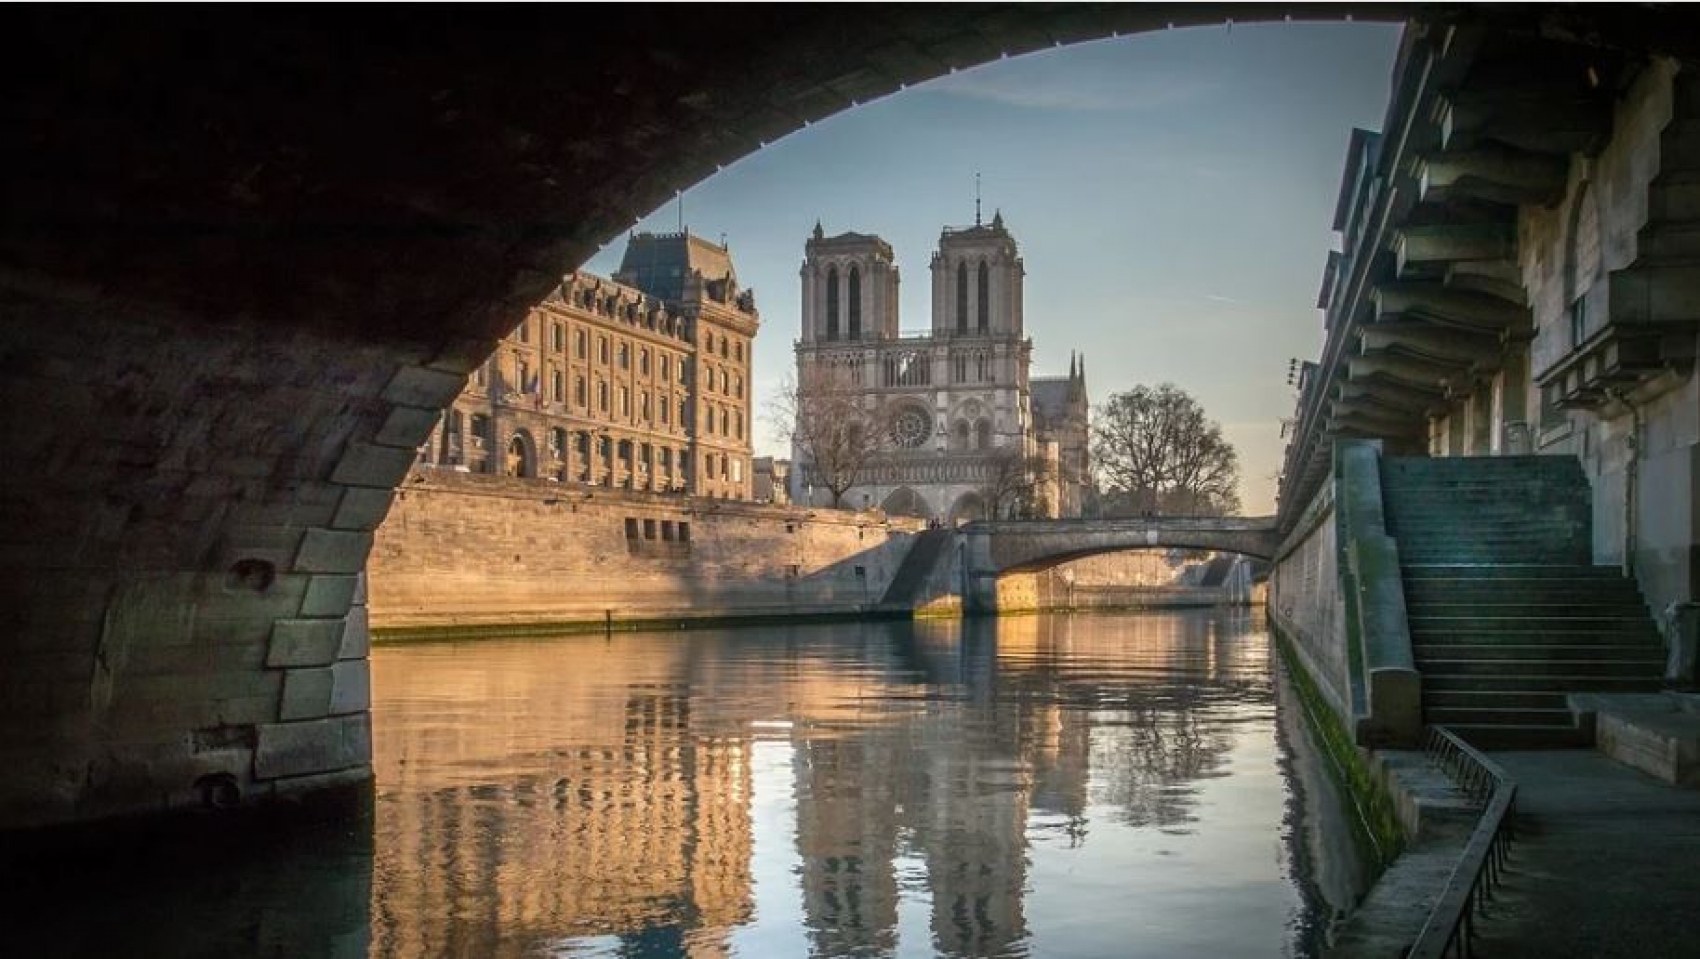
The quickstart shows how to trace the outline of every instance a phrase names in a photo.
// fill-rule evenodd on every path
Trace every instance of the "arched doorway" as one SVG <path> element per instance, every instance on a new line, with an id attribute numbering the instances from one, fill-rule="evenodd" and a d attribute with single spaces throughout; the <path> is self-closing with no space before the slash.
<path id="1" fill-rule="evenodd" d="M 960 523 L 982 520 L 987 518 L 984 499 L 978 492 L 968 492 L 959 497 L 952 506 L 949 515 L 949 520 L 952 525 Z"/>
<path id="2" fill-rule="evenodd" d="M 528 432 L 523 429 L 514 434 L 507 447 L 504 474 L 511 477 L 532 478 L 536 476 L 536 453 L 535 446 Z"/>
<path id="3" fill-rule="evenodd" d="M 887 496 L 880 506 L 888 514 L 926 518 L 932 515 L 930 506 L 921 495 L 911 488 L 902 487 Z"/>

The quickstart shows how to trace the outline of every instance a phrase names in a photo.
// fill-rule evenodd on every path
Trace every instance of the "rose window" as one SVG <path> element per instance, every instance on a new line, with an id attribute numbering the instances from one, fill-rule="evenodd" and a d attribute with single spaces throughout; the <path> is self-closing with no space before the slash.
<path id="1" fill-rule="evenodd" d="M 906 448 L 918 448 L 924 445 L 931 431 L 930 417 L 922 410 L 910 408 L 898 414 L 892 423 L 891 436 L 895 445 Z"/>

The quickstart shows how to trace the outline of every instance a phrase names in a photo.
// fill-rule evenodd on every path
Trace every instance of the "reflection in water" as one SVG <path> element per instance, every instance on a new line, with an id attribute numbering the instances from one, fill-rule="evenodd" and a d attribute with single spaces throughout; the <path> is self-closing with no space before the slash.
<path id="1" fill-rule="evenodd" d="M 154 837 L 149 850 L 102 851 L 0 877 L 40 893 L 18 925 L 31 954 L 150 955 L 380 956 L 1263 956 L 1308 955 L 1334 901 L 1354 895 L 1349 847 L 1314 840 L 1314 808 L 1332 799 L 1300 732 L 1278 732 L 1269 640 L 1245 614 L 1196 611 L 1162 614 L 782 627 L 377 648 L 372 655 L 378 794 L 369 815 L 260 836 Z"/>
<path id="2" fill-rule="evenodd" d="M 375 955 L 560 955 L 1286 955 L 1307 950 L 1312 910 L 1283 838 L 1297 826 L 1276 740 L 1268 639 L 1243 614 L 1195 613 L 786 627 L 379 649 L 373 659 L 379 786 L 371 952 Z"/>

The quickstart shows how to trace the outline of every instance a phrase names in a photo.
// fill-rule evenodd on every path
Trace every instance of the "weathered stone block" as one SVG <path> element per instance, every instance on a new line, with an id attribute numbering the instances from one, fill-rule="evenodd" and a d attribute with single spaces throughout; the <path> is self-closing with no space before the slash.
<path id="1" fill-rule="evenodd" d="M 254 757 L 254 774 L 257 779 L 269 779 L 329 772 L 369 765 L 371 756 L 370 714 L 358 713 L 320 720 L 260 725 L 257 730 L 257 745 Z"/>
<path id="2" fill-rule="evenodd" d="M 446 408 L 463 389 L 469 366 L 465 373 L 416 367 L 405 367 L 397 371 L 382 393 L 382 399 L 395 404 L 424 408 Z"/>
<path id="3" fill-rule="evenodd" d="M 398 406 L 393 409 L 372 441 L 380 445 L 396 447 L 414 451 L 427 439 L 431 431 L 442 415 L 437 410 L 417 407 Z"/>
<path id="4" fill-rule="evenodd" d="M 364 487 L 391 490 L 405 474 L 417 455 L 412 447 L 402 448 L 351 441 L 330 476 L 333 483 L 354 487 Z"/>
<path id="5" fill-rule="evenodd" d="M 426 366 L 434 371 L 442 371 L 454 374 L 459 382 L 456 393 L 464 386 L 466 377 L 489 357 L 497 347 L 497 341 L 465 338 L 459 338 L 446 345 Z M 445 401 L 437 406 L 447 406 Z"/>
<path id="6" fill-rule="evenodd" d="M 280 620 L 274 624 L 265 664 L 269 667 L 326 666 L 335 661 L 341 644 L 344 621 L 340 619 Z"/>
<path id="7" fill-rule="evenodd" d="M 363 659 L 368 656 L 370 647 L 370 632 L 367 606 L 352 606 L 345 619 L 341 642 L 338 653 L 338 660 Z"/>
<path id="8" fill-rule="evenodd" d="M 335 663 L 330 670 L 333 680 L 330 693 L 328 714 L 337 715 L 367 711 L 370 707 L 370 685 L 369 662 L 363 658 Z"/>
<path id="9" fill-rule="evenodd" d="M 281 705 L 277 718 L 284 721 L 322 718 L 330 714 L 334 677 L 332 668 L 290 669 L 285 675 Z"/>
<path id="10" fill-rule="evenodd" d="M 356 573 L 362 570 L 371 546 L 372 536 L 369 532 L 311 529 L 306 532 L 293 568 L 301 572 Z"/>
<path id="11" fill-rule="evenodd" d="M 359 584 L 358 577 L 354 575 L 322 575 L 311 577 L 300 605 L 300 615 L 308 617 L 324 616 L 337 617 L 345 615 L 353 602 L 353 597 Z"/>
<path id="12" fill-rule="evenodd" d="M 335 528 L 346 530 L 373 530 L 379 525 L 388 511 L 394 495 L 393 490 L 387 487 L 383 489 L 352 487 L 345 491 L 332 523 Z"/>

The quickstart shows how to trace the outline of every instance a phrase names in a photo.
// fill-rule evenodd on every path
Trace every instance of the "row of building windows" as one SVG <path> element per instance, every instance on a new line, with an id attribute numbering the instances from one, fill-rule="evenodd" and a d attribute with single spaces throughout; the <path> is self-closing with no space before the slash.
<path id="1" fill-rule="evenodd" d="M 494 455 L 490 416 L 474 413 L 470 418 L 470 432 L 463 432 L 468 419 L 459 409 L 445 412 L 437 444 L 428 444 L 421 452 L 421 460 L 451 466 L 476 465 L 483 471 L 526 477 L 548 474 L 588 483 L 633 488 L 667 488 L 668 482 L 649 483 L 648 479 L 688 481 L 691 470 L 690 454 L 687 450 L 589 431 L 554 427 L 547 430 L 545 451 L 549 460 L 562 464 L 558 470 L 545 469 L 534 454 L 530 432 L 517 430 L 506 449 L 507 461 L 501 464 Z M 725 453 L 703 453 L 703 478 L 743 482 L 743 459 Z"/>
<path id="2" fill-rule="evenodd" d="M 649 518 L 626 517 L 624 521 L 626 538 L 630 540 L 636 539 L 687 542 L 691 541 L 689 521 L 658 520 Z"/>
<path id="3" fill-rule="evenodd" d="M 631 370 L 635 364 L 638 375 L 650 376 L 652 368 L 652 353 L 648 347 L 640 347 L 633 351 L 631 344 L 623 341 L 614 344 L 608 336 L 598 335 L 596 339 L 596 357 L 598 363 L 617 366 L 620 370 Z M 672 383 L 675 372 L 674 356 L 663 352 L 654 358 L 654 367 L 663 383 Z M 589 360 L 590 335 L 585 329 L 574 330 L 574 359 Z M 532 392 L 530 364 L 523 359 L 517 358 L 516 388 L 523 392 Z M 492 379 L 493 359 L 475 373 L 474 383 L 486 388 Z M 555 323 L 553 350 L 558 353 L 565 353 L 565 330 L 563 324 Z M 688 386 L 690 377 L 684 358 L 680 357 L 677 366 L 678 384 Z M 521 344 L 530 342 L 529 332 L 532 321 L 528 318 L 518 329 L 518 339 Z M 723 389 L 729 388 L 726 374 L 722 371 L 720 381 Z M 742 395 L 742 376 L 736 382 L 737 395 Z M 742 344 L 737 349 L 738 361 L 742 360 Z M 559 402 L 561 390 L 556 390 L 556 398 Z"/>
<path id="4" fill-rule="evenodd" d="M 715 367 L 707 367 L 705 388 L 711 392 L 718 392 L 740 399 L 744 398 L 744 379 L 741 373 L 735 373 Z M 538 392 L 539 384 L 534 380 L 531 364 L 525 359 L 515 358 L 515 380 L 511 386 L 514 391 L 524 393 Z M 565 373 L 559 370 L 551 371 L 551 398 L 557 402 L 565 402 Z M 479 387 L 488 387 L 492 379 L 493 359 L 476 371 L 474 382 Z M 659 360 L 660 379 L 664 383 L 672 383 L 673 367 L 670 356 L 662 355 Z M 650 358 L 648 349 L 639 351 L 638 374 L 646 377 L 650 372 Z M 678 367 L 680 386 L 690 386 L 689 368 L 681 361 Z M 621 343 L 618 353 L 620 369 L 629 369 L 626 344 Z M 584 383 L 584 376 L 578 376 L 578 383 Z M 582 385 L 576 391 L 582 394 Z M 579 399 L 581 405 L 586 401 Z"/>
<path id="5" fill-rule="evenodd" d="M 744 361 L 744 344 L 740 341 L 734 341 L 732 337 L 724 335 L 717 341 L 712 330 L 704 333 L 704 355 L 715 355 L 717 343 L 719 355 L 722 359 L 731 359 L 740 363 Z"/>
<path id="6" fill-rule="evenodd" d="M 965 354 L 958 353 L 951 356 L 952 383 L 991 382 L 994 378 L 992 374 L 993 365 L 990 357 L 984 353 Z"/>

